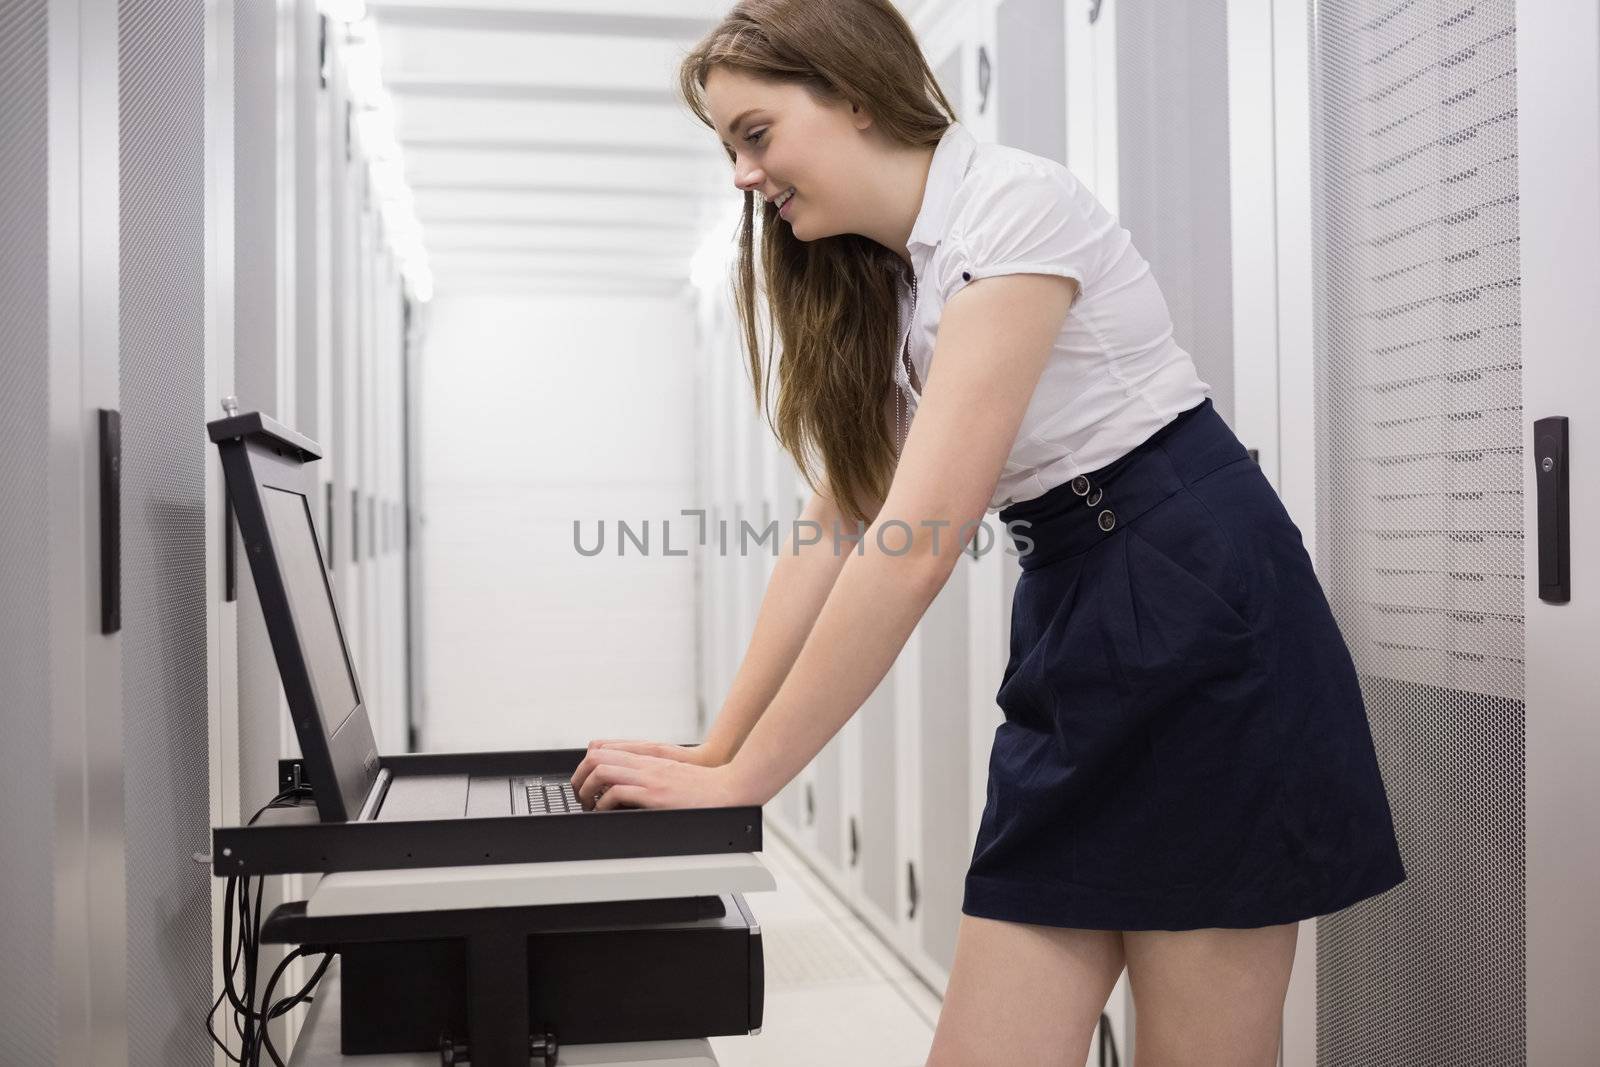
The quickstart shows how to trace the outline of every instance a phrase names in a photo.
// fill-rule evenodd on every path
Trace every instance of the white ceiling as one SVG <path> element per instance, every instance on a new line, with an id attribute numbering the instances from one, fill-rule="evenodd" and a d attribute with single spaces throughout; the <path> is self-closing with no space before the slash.
<path id="1" fill-rule="evenodd" d="M 677 61 L 731 5 L 723 0 L 398 0 L 372 3 L 383 61 L 383 79 L 393 98 L 400 141 L 436 288 L 440 293 L 487 288 L 567 289 L 575 286 L 647 291 L 683 286 L 696 248 L 738 195 L 717 140 L 675 96 Z"/>
<path id="2" fill-rule="evenodd" d="M 726 0 L 372 0 L 386 85 L 392 95 L 406 170 L 437 290 L 614 288 L 635 291 L 677 290 L 686 284 L 696 248 L 738 203 L 731 170 L 714 134 L 698 122 L 676 96 L 678 59 L 733 5 Z M 908 15 L 921 3 L 901 0 Z"/>

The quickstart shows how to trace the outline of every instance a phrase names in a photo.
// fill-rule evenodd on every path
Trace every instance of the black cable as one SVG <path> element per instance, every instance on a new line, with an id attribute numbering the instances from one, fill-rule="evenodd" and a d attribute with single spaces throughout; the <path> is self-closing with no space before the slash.
<path id="1" fill-rule="evenodd" d="M 248 876 L 241 879 L 240 888 L 241 911 L 239 936 L 243 958 L 242 989 L 239 1015 L 236 1020 L 244 1051 L 253 1046 L 255 1031 L 255 986 L 257 971 L 257 958 L 252 936 L 250 898 L 250 880 Z"/>
<path id="2" fill-rule="evenodd" d="M 249 1050 L 254 1044 L 256 1028 L 263 1016 L 255 1011 L 260 942 L 261 912 L 264 895 L 264 877 L 257 876 L 253 912 L 250 903 L 249 879 L 246 875 L 241 884 L 242 913 L 241 918 L 241 942 L 245 965 L 242 1022 L 240 1029 L 243 1050 Z M 301 788 L 291 788 L 281 792 L 255 812 L 246 824 L 253 826 L 266 811 L 302 794 Z"/>
<path id="3" fill-rule="evenodd" d="M 1099 1031 L 1100 1040 L 1099 1047 L 1099 1067 L 1120 1067 L 1120 1055 L 1117 1048 L 1112 1022 L 1108 1014 L 1102 1013 L 1100 1018 Z M 1107 1061 L 1108 1052 L 1110 1059 L 1109 1065 Z"/>
<path id="4" fill-rule="evenodd" d="M 323 976 L 333 957 L 333 952 L 324 952 L 323 957 L 316 970 L 297 993 L 277 1001 L 272 1000 L 272 993 L 282 975 L 296 958 L 313 954 L 318 950 L 300 946 L 287 954 L 274 970 L 265 987 L 262 1000 L 264 1011 L 255 1046 L 251 1051 L 249 1062 L 250 1067 L 259 1067 L 261 1050 L 265 1049 L 277 1067 L 286 1067 L 272 1043 L 269 1028 L 270 1021 L 287 1013 L 306 1000 Z"/>
<path id="5" fill-rule="evenodd" d="M 283 998 L 274 1004 L 269 1016 L 275 1018 L 287 1013 L 302 1003 L 311 1002 L 313 991 L 321 979 L 336 953 L 334 951 L 304 946 L 306 955 L 323 952 L 323 959 L 319 963 L 317 969 L 301 988 L 293 995 Z"/>
<path id="6" fill-rule="evenodd" d="M 271 1011 L 276 1005 L 271 1002 L 271 994 L 282 974 L 295 959 L 307 953 L 303 947 L 299 947 L 286 954 L 271 974 L 264 991 L 263 1002 L 263 1018 L 260 1028 L 253 1044 L 248 1047 L 247 1067 L 259 1067 L 262 1048 L 266 1048 L 276 1067 L 285 1067 L 271 1042 L 268 1024 L 272 1016 Z"/>
<path id="7" fill-rule="evenodd" d="M 224 946 L 235 946 L 234 919 L 238 919 L 239 933 L 233 959 L 223 974 L 223 988 L 221 996 L 229 1001 L 235 1033 L 243 1040 L 244 1029 L 241 1018 L 253 1012 L 253 1006 L 246 994 L 235 988 L 235 977 L 240 963 L 251 964 L 249 949 L 249 921 L 247 884 L 242 884 L 236 876 L 229 876 L 225 895 L 223 941 Z M 248 983 L 240 976 L 240 984 L 248 991 Z M 239 1059 L 230 1054 L 237 1063 Z"/>
<path id="8" fill-rule="evenodd" d="M 267 1005 L 263 1003 L 261 1012 L 256 1009 L 256 981 L 260 944 L 261 911 L 264 894 L 264 877 L 257 877 L 254 895 L 247 876 L 229 875 L 227 882 L 223 909 L 222 968 L 222 990 L 206 1015 L 205 1026 L 212 1041 L 221 1047 L 230 1061 L 243 1064 L 251 1048 L 257 1044 L 258 1027 L 264 1027 Z M 215 1015 L 225 999 L 229 1004 L 233 1027 L 241 1042 L 241 1055 L 235 1056 L 218 1035 L 214 1023 Z M 310 788 L 301 786 L 282 791 L 255 812 L 245 825 L 254 825 L 267 810 L 312 794 Z M 238 929 L 236 938 L 234 928 L 236 919 Z M 242 964 L 243 974 L 237 974 Z"/>
<path id="9" fill-rule="evenodd" d="M 236 899 L 239 955 L 246 972 L 252 966 L 249 957 L 249 933 L 248 880 L 236 880 Z M 254 1007 L 242 999 L 244 993 L 234 990 L 230 981 L 224 986 L 234 1011 L 233 1024 L 235 1032 L 242 1042 L 244 1037 L 243 1019 Z M 240 991 L 246 987 L 245 976 L 242 972 L 238 978 Z"/>
<path id="10" fill-rule="evenodd" d="M 242 1063 L 242 1056 L 235 1055 L 218 1035 L 214 1025 L 215 1016 L 224 999 L 228 997 L 234 974 L 243 958 L 242 946 L 238 946 L 227 965 L 224 974 L 224 987 L 218 995 L 206 1017 L 206 1029 L 212 1040 L 224 1053 L 229 1060 L 235 1063 Z M 223 916 L 223 944 L 225 951 L 234 945 L 234 939 L 232 935 L 235 879 L 230 875 L 226 886 Z"/>
<path id="11" fill-rule="evenodd" d="M 260 946 L 261 911 L 264 895 L 264 877 L 258 877 L 254 896 L 246 963 L 246 1004 L 253 1006 L 256 1002 L 257 983 Z M 250 1048 L 254 1030 L 262 1016 L 254 1013 L 247 1013 L 244 1022 L 244 1032 L 245 1047 Z"/>

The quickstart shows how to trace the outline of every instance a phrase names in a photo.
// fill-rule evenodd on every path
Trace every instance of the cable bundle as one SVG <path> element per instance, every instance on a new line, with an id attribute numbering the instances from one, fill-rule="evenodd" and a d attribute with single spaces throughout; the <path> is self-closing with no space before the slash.
<path id="1" fill-rule="evenodd" d="M 230 1060 L 245 1067 L 259 1067 L 263 1050 L 277 1067 L 284 1067 L 284 1062 L 270 1039 L 268 1023 L 311 999 L 312 992 L 323 976 L 335 954 L 323 951 L 318 967 L 299 991 L 273 1001 L 273 993 L 293 959 L 316 954 L 319 950 L 300 946 L 284 956 L 257 997 L 256 983 L 264 876 L 257 876 L 253 893 L 250 876 L 229 876 L 225 889 L 222 969 L 223 989 L 206 1016 L 206 1028 L 212 1039 Z M 216 1014 L 226 998 L 234 1028 L 241 1042 L 241 1054 L 235 1055 L 221 1038 L 214 1026 Z M 281 792 L 252 816 L 248 824 L 254 824 L 266 810 L 309 795 L 311 790 L 302 787 Z M 237 974 L 242 963 L 243 975 Z"/>
<path id="2" fill-rule="evenodd" d="M 1120 1067 L 1121 1062 L 1115 1039 L 1114 1031 L 1111 1020 L 1108 1014 L 1102 1012 L 1099 1023 L 1099 1067 Z"/>

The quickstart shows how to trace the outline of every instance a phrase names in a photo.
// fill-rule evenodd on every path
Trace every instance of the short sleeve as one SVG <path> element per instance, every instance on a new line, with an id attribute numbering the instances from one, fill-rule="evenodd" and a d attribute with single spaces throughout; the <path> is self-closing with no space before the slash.
<path id="1" fill-rule="evenodd" d="M 1012 162 L 992 173 L 971 176 L 955 208 L 945 243 L 947 247 L 939 280 L 944 300 L 974 280 L 1008 274 L 1036 273 L 1077 279 L 1081 290 L 1093 261 L 1097 238 L 1086 209 L 1079 203 L 1077 182 L 1068 172 L 1026 162 Z"/>

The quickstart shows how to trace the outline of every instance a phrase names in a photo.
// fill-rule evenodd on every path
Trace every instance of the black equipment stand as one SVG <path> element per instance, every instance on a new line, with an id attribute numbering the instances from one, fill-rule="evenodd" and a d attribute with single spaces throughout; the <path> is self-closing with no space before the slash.
<path id="1" fill-rule="evenodd" d="M 554 1067 L 560 1043 L 574 1044 L 685 1039 L 751 1033 L 761 1027 L 764 993 L 760 929 L 738 892 L 723 896 L 345 916 L 307 916 L 305 901 L 276 907 L 262 929 L 262 942 L 294 944 L 341 955 L 341 1051 L 345 1054 L 439 1050 L 442 1064 L 472 1063 L 474 1067 L 525 1067 L 531 1061 Z"/>

